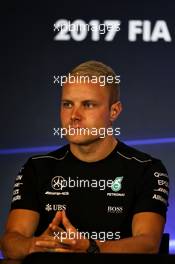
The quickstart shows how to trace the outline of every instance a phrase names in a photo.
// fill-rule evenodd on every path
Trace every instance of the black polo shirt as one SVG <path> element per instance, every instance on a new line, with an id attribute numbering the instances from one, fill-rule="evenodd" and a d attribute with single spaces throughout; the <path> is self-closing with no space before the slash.
<path id="1" fill-rule="evenodd" d="M 57 211 L 66 209 L 67 215 L 70 221 L 78 230 L 91 233 L 94 232 L 120 232 L 120 238 L 128 237 L 132 235 L 131 227 L 133 215 L 140 212 L 154 212 L 159 214 L 166 218 L 166 214 L 168 203 L 168 176 L 165 168 L 161 161 L 147 154 L 130 147 L 119 141 L 114 150 L 104 159 L 94 162 L 85 162 L 78 159 L 71 153 L 69 145 L 66 145 L 61 148 L 46 155 L 34 156 L 27 161 L 20 171 L 15 181 L 11 207 L 11 209 L 27 209 L 37 211 L 40 215 L 40 220 L 36 235 L 41 234 L 48 226 Z"/>

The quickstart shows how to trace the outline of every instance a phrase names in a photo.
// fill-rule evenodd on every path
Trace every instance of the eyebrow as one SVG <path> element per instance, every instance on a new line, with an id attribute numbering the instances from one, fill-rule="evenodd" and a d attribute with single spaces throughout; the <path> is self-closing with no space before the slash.
<path id="1" fill-rule="evenodd" d="M 81 101 L 81 103 L 85 103 L 89 102 L 98 103 L 98 101 L 93 99 L 88 99 Z M 62 99 L 61 102 L 66 102 L 73 103 L 73 101 L 68 99 Z"/>
<path id="2" fill-rule="evenodd" d="M 64 101 L 69 102 L 73 102 L 71 100 L 65 99 L 61 99 L 61 102 L 66 102 Z"/>

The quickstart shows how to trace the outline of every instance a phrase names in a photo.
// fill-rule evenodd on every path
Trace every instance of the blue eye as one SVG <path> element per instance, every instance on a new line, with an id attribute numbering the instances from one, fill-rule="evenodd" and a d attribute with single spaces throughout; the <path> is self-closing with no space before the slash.
<path id="1" fill-rule="evenodd" d="M 88 108 L 92 108 L 96 105 L 95 104 L 91 102 L 88 102 L 84 103 L 84 106 Z"/>
<path id="2" fill-rule="evenodd" d="M 62 105 L 64 108 L 71 108 L 72 106 L 73 105 L 69 102 L 63 102 Z"/>

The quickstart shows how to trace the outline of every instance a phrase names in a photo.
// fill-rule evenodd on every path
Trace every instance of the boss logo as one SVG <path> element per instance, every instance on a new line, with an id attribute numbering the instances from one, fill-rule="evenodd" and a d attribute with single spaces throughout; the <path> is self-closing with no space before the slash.
<path id="1" fill-rule="evenodd" d="M 108 206 L 107 212 L 110 213 L 118 214 L 123 213 L 123 207 L 122 207 Z"/>

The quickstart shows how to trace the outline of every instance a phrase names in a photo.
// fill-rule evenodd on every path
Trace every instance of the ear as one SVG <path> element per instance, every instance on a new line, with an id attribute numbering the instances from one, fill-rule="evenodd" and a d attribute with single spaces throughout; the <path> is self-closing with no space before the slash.
<path id="1" fill-rule="evenodd" d="M 122 105 L 120 101 L 119 101 L 115 102 L 115 103 L 111 105 L 110 116 L 110 120 L 111 122 L 115 121 L 118 117 L 122 110 Z"/>

